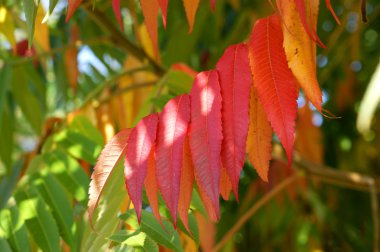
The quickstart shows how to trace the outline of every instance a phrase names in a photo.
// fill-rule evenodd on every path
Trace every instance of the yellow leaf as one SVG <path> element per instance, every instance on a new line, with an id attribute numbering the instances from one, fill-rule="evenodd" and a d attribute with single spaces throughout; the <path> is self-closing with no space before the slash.
<path id="1" fill-rule="evenodd" d="M 9 13 L 5 7 L 0 7 L 0 33 L 2 33 L 7 39 L 12 46 L 12 48 L 15 44 L 14 27 L 13 18 L 11 14 L 12 13 Z"/>
<path id="2" fill-rule="evenodd" d="M 41 3 L 38 8 L 35 23 L 34 44 L 37 50 L 43 52 L 45 52 L 50 51 L 49 34 L 49 29 L 47 23 L 42 23 L 45 15 L 43 8 Z"/>

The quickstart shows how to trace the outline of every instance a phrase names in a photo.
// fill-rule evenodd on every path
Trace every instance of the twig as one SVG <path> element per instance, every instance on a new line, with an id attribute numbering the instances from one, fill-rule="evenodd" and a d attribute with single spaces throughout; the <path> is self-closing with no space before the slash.
<path id="1" fill-rule="evenodd" d="M 108 18 L 103 12 L 96 8 L 92 9 L 89 5 L 82 5 L 92 19 L 101 26 L 104 30 L 110 34 L 111 41 L 117 46 L 124 49 L 135 57 L 142 62 L 147 61 L 152 68 L 153 71 L 159 76 L 163 76 L 166 71 L 153 59 L 142 49 L 135 45 L 129 40 L 124 35 Z"/>
<path id="2" fill-rule="evenodd" d="M 281 192 L 290 185 L 297 181 L 297 180 L 301 174 L 302 173 L 296 172 L 291 176 L 286 179 L 274 188 L 267 194 L 255 203 L 233 226 L 222 238 L 214 247 L 211 251 L 215 252 L 219 251 L 230 239 L 256 212 L 267 203 Z"/>

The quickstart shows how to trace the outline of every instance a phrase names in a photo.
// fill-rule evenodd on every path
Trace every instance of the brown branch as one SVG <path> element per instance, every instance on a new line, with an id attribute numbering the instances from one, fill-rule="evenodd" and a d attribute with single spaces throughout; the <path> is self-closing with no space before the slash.
<path id="1" fill-rule="evenodd" d="M 232 227 L 213 248 L 212 251 L 215 252 L 219 251 L 246 222 L 262 207 L 286 188 L 290 185 L 297 181 L 301 173 L 297 172 L 291 176 L 286 179 L 274 188 L 268 193 L 263 197 L 258 200 Z"/>
<path id="2" fill-rule="evenodd" d="M 152 58 L 142 49 L 134 44 L 114 25 L 102 11 L 96 8 L 92 8 L 90 5 L 85 4 L 81 6 L 86 10 L 89 15 L 102 29 L 110 34 L 110 38 L 113 43 L 120 48 L 124 49 L 135 57 L 142 62 L 147 61 L 152 68 L 153 71 L 159 76 L 163 76 L 166 71 Z"/>

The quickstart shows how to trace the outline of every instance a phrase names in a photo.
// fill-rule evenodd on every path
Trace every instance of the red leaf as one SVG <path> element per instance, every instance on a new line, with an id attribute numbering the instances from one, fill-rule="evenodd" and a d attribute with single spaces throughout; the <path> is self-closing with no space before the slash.
<path id="1" fill-rule="evenodd" d="M 165 29 L 166 27 L 166 20 L 167 14 L 168 0 L 158 0 L 159 6 L 161 10 L 162 14 L 162 19 Z"/>
<path id="2" fill-rule="evenodd" d="M 230 181 L 230 179 L 227 173 L 227 170 L 223 166 L 222 164 L 222 168 L 220 178 L 220 193 L 223 199 L 227 201 L 228 200 L 232 189 L 232 185 Z"/>
<path id="3" fill-rule="evenodd" d="M 123 32 L 124 30 L 123 24 L 120 11 L 120 1 L 122 0 L 112 0 L 112 5 L 114 13 L 120 26 L 122 30 Z"/>
<path id="4" fill-rule="evenodd" d="M 199 5 L 199 0 L 183 0 L 184 7 L 185 9 L 186 15 L 189 25 L 189 32 L 190 34 L 193 30 L 196 13 Z"/>
<path id="5" fill-rule="evenodd" d="M 297 97 L 296 86 L 294 78 L 291 71 L 288 66 L 283 46 L 283 35 L 279 18 L 275 14 L 267 18 L 258 20 L 255 25 L 251 34 L 249 43 L 250 55 L 250 61 L 255 87 L 261 103 L 273 128 L 283 145 L 287 154 L 289 165 L 292 161 L 292 152 L 294 140 L 295 124 L 297 105 L 296 101 Z"/>
<path id="6" fill-rule="evenodd" d="M 144 183 L 148 200 L 149 200 L 152 211 L 157 220 L 161 222 L 161 218 L 159 210 L 158 195 L 158 188 L 156 174 L 156 168 L 154 151 L 154 147 L 152 147 L 152 149 L 148 158 L 148 162 L 147 175 Z"/>
<path id="7" fill-rule="evenodd" d="M 65 22 L 67 23 L 74 13 L 79 6 L 81 4 L 82 0 L 68 0 L 68 5 L 67 14 Z"/>
<path id="8" fill-rule="evenodd" d="M 142 189 L 147 172 L 148 163 L 148 159 L 151 149 L 155 142 L 158 119 L 158 114 L 152 114 L 142 119 L 131 132 L 128 142 L 128 146 L 126 152 L 124 168 L 124 174 L 125 176 L 127 189 L 130 197 L 134 205 L 139 222 L 141 219 L 142 197 Z"/>
<path id="9" fill-rule="evenodd" d="M 306 32 L 313 41 L 321 47 L 323 48 L 327 48 L 326 47 L 321 41 L 318 36 L 315 29 L 313 27 L 316 25 L 312 23 L 312 19 L 314 18 L 310 17 L 309 20 L 307 18 L 305 5 L 304 0 L 295 0 L 297 10 L 300 16 L 301 20 L 302 23 Z M 311 11 L 310 9 L 309 12 L 310 16 L 311 16 Z"/>
<path id="10" fill-rule="evenodd" d="M 216 66 L 219 74 L 222 98 L 222 119 L 223 127 L 222 158 L 222 164 L 225 168 L 229 176 L 235 196 L 238 200 L 238 187 L 240 174 L 243 167 L 244 163 L 249 122 L 249 102 L 252 79 L 249 63 L 248 54 L 248 47 L 244 44 L 239 44 L 228 47 L 223 55 L 219 60 Z"/>
<path id="11" fill-rule="evenodd" d="M 92 222 L 93 214 L 98 204 L 104 188 L 111 173 L 123 154 L 125 153 L 128 139 L 130 135 L 131 129 L 124 129 L 114 136 L 110 141 L 104 148 L 101 153 L 99 157 L 93 172 L 91 176 L 91 181 L 89 189 L 89 199 L 88 206 L 89 218 L 92 226 Z"/>
<path id="12" fill-rule="evenodd" d="M 261 179 L 268 182 L 268 174 L 270 162 L 272 151 L 272 129 L 262 106 L 257 95 L 257 92 L 253 89 L 251 90 L 250 111 L 250 122 L 248 138 L 247 144 L 247 148 L 248 158 L 256 170 Z"/>
<path id="13" fill-rule="evenodd" d="M 210 219 L 211 220 L 215 222 L 219 220 L 220 216 L 219 209 L 217 209 L 215 208 L 213 203 L 207 194 L 200 186 L 200 182 L 198 177 L 196 176 L 195 175 L 195 179 L 197 183 L 199 191 L 198 189 L 198 191 L 205 208 Z"/>
<path id="14" fill-rule="evenodd" d="M 216 216 L 219 217 L 219 186 L 221 167 L 221 160 L 220 156 L 221 152 L 222 136 L 221 105 L 221 96 L 217 70 L 206 71 L 198 74 L 194 82 L 191 92 L 191 117 L 190 140 L 190 145 L 195 171 L 195 175 L 200 188 L 210 199 L 216 212 Z"/>
<path id="15" fill-rule="evenodd" d="M 180 192 L 179 196 L 178 211 L 180 218 L 188 232 L 191 233 L 189 228 L 188 217 L 188 212 L 190 205 L 192 196 L 192 192 L 194 181 L 194 170 L 189 143 L 188 137 L 186 137 L 183 150 L 183 163 L 181 175 L 180 186 Z"/>
<path id="16" fill-rule="evenodd" d="M 327 7 L 333 16 L 336 22 L 340 25 L 341 25 L 341 23 L 335 12 L 332 7 L 331 4 L 330 0 L 325 0 L 325 3 Z"/>
<path id="17" fill-rule="evenodd" d="M 140 3 L 146 26 L 153 45 L 156 57 L 158 57 L 158 20 L 159 5 L 157 0 L 140 0 Z"/>
<path id="18" fill-rule="evenodd" d="M 211 6 L 213 11 L 215 11 L 215 4 L 216 0 L 211 0 Z"/>
<path id="19" fill-rule="evenodd" d="M 189 95 L 185 94 L 170 100 L 163 109 L 160 115 L 156 152 L 157 179 L 159 188 L 171 214 L 175 225 L 176 225 L 178 200 L 180 192 L 180 182 L 183 157 L 183 147 L 190 119 L 190 99 Z"/>

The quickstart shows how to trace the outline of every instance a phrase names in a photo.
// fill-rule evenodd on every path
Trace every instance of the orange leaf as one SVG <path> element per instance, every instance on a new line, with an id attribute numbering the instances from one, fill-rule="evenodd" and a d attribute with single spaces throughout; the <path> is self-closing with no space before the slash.
<path id="1" fill-rule="evenodd" d="M 142 198 L 142 189 L 147 172 L 148 164 L 148 159 L 152 148 L 155 142 L 158 120 L 158 114 L 151 114 L 141 120 L 131 132 L 128 141 L 128 146 L 126 152 L 124 167 L 124 172 L 128 193 L 134 205 L 139 222 L 141 221 Z"/>
<path id="2" fill-rule="evenodd" d="M 232 185 L 229 177 L 227 171 L 223 165 L 222 167 L 220 179 L 220 193 L 223 199 L 227 201 L 228 200 L 232 189 Z"/>
<path id="3" fill-rule="evenodd" d="M 164 107 L 160 114 L 157 138 L 156 153 L 157 179 L 159 188 L 173 218 L 174 226 L 176 226 L 177 216 L 177 210 L 180 191 L 180 183 L 183 160 L 183 148 L 185 139 L 187 132 L 190 119 L 190 98 L 188 94 L 185 94 L 171 99 Z"/>
<path id="4" fill-rule="evenodd" d="M 297 114 L 297 94 L 295 81 L 291 71 L 288 66 L 283 46 L 283 37 L 280 20 L 275 14 L 266 18 L 257 21 L 252 31 L 249 43 L 250 55 L 250 60 L 254 81 L 254 86 L 261 103 L 274 130 L 284 147 L 288 158 L 289 166 L 292 161 L 292 154 L 294 139 L 296 112 Z"/>
<path id="5" fill-rule="evenodd" d="M 183 0 L 184 7 L 185 9 L 186 15 L 189 25 L 189 33 L 191 33 L 193 29 L 196 14 L 199 4 L 199 0 Z"/>
<path id="6" fill-rule="evenodd" d="M 255 90 L 251 88 L 250 109 L 250 121 L 248 137 L 247 144 L 247 148 L 248 158 L 256 170 L 261 179 L 268 182 L 268 174 L 270 162 L 272 151 L 272 129 L 265 113 L 264 109 L 263 109 Z"/>
<path id="7" fill-rule="evenodd" d="M 152 208 L 152 211 L 157 220 L 161 222 L 161 218 L 159 210 L 158 195 L 158 187 L 156 175 L 156 167 L 155 162 L 154 147 L 153 147 L 150 154 L 148 158 L 148 162 L 147 175 L 144 183 L 146 191 L 147 196 L 150 203 L 150 207 Z"/>
<path id="8" fill-rule="evenodd" d="M 166 20 L 167 14 L 168 0 L 158 0 L 159 5 L 162 13 L 162 18 L 165 29 L 166 27 Z"/>
<path id="9" fill-rule="evenodd" d="M 67 23 L 72 16 L 81 3 L 83 1 L 81 0 L 68 0 L 68 6 L 66 20 L 65 20 Z"/>
<path id="10" fill-rule="evenodd" d="M 158 21 L 159 5 L 157 0 L 140 0 L 140 3 L 146 26 L 149 34 L 152 41 L 156 57 L 158 57 Z"/>
<path id="11" fill-rule="evenodd" d="M 315 44 L 311 39 L 304 31 L 303 27 L 294 2 L 293 0 L 282 0 L 278 6 L 283 16 L 283 22 L 284 46 L 289 66 L 308 99 L 311 101 L 318 111 L 321 111 L 322 107 L 322 94 L 317 80 L 316 71 L 316 58 L 315 60 L 316 48 Z M 315 12 L 319 6 L 311 6 L 314 11 L 314 18 L 313 22 L 315 25 L 318 11 Z M 313 5 L 314 1 L 310 1 L 310 4 Z"/>
<path id="12" fill-rule="evenodd" d="M 250 92 L 252 80 L 251 72 L 249 67 L 248 50 L 247 45 L 242 43 L 235 45 L 229 46 L 225 51 L 223 55 L 219 60 L 216 67 L 219 73 L 219 78 L 221 87 L 222 101 L 222 112 L 223 134 L 222 149 L 221 153 L 222 157 L 222 164 L 226 170 L 229 176 L 236 199 L 238 199 L 238 189 L 240 174 L 244 165 L 246 146 L 246 141 L 248 132 L 249 120 L 249 114 Z"/>
<path id="13" fill-rule="evenodd" d="M 191 232 L 189 227 L 188 218 L 188 211 L 190 206 L 192 195 L 192 190 L 194 182 L 194 171 L 188 137 L 186 137 L 183 150 L 183 165 L 181 174 L 180 185 L 180 192 L 179 197 L 178 210 L 179 216 L 185 227 L 190 234 Z"/>
<path id="14" fill-rule="evenodd" d="M 107 145 L 103 149 L 97 163 L 91 176 L 91 180 L 89 190 L 89 197 L 88 206 L 89 218 L 92 226 L 92 220 L 93 214 L 99 202 L 101 195 L 109 177 L 117 163 L 125 152 L 126 151 L 127 143 L 131 130 L 129 129 L 124 129 L 114 136 Z"/>
<path id="15" fill-rule="evenodd" d="M 341 23 L 335 12 L 332 7 L 331 4 L 330 0 L 325 0 L 325 3 L 327 7 L 333 16 L 336 22 L 340 25 L 341 25 Z"/>
<path id="16" fill-rule="evenodd" d="M 222 128 L 221 105 L 222 100 L 220 92 L 219 78 L 216 70 L 199 73 L 195 79 L 191 92 L 191 116 L 190 139 L 190 145 L 194 166 L 196 179 L 201 191 L 205 193 L 210 199 L 216 212 L 216 216 L 219 216 L 219 189 L 221 165 L 221 160 Z"/>

